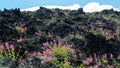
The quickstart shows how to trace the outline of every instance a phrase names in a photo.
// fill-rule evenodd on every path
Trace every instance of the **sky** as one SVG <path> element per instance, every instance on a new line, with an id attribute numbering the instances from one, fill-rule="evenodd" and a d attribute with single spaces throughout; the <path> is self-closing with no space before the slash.
<path id="1" fill-rule="evenodd" d="M 1 0 L 0 3 L 0 9 L 3 10 L 5 8 L 9 9 L 16 8 L 25 9 L 23 10 L 28 9 L 29 9 L 34 7 L 35 10 L 35 8 L 37 9 L 36 7 L 43 6 L 50 8 L 52 7 L 54 8 L 56 7 L 64 9 L 72 9 L 73 7 L 73 10 L 79 8 L 85 8 L 84 11 L 89 12 L 91 9 L 92 13 L 94 9 L 95 11 L 97 8 L 97 11 L 104 9 L 110 8 L 108 9 L 113 8 L 116 10 L 119 10 L 120 8 L 120 0 Z M 87 10 L 89 11 L 86 11 Z"/>

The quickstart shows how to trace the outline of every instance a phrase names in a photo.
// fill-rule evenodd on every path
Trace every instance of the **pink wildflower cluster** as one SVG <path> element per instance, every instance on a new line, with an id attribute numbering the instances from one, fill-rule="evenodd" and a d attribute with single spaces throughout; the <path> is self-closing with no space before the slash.
<path id="1" fill-rule="evenodd" d="M 107 58 L 107 54 L 103 54 L 102 57 L 103 58 Z"/>
<path id="2" fill-rule="evenodd" d="M 106 54 L 102 54 L 101 57 L 105 59 L 107 59 L 107 54 L 105 53 Z M 113 57 L 113 54 L 111 53 L 110 52 L 109 56 L 112 60 Z M 94 56 L 95 59 L 100 58 L 99 54 L 98 57 L 95 53 Z"/>
<path id="3" fill-rule="evenodd" d="M 66 44 L 63 44 L 61 39 L 58 40 L 59 43 L 58 44 L 62 46 L 60 47 L 64 50 L 66 50 L 70 51 L 70 52 L 75 59 L 77 57 L 74 49 L 70 48 L 70 45 L 69 47 L 66 41 Z M 56 46 L 56 43 L 55 44 Z"/>
<path id="4" fill-rule="evenodd" d="M 11 43 L 10 48 L 13 52 L 14 50 L 15 49 L 13 44 L 12 45 Z"/>
<path id="5" fill-rule="evenodd" d="M 43 55 L 43 59 L 45 62 L 49 62 L 51 59 L 50 55 L 49 57 L 48 54 L 52 53 L 48 51 L 50 51 L 48 48 L 45 52 L 44 50 L 43 53 L 39 52 L 33 52 L 32 56 L 37 57 L 42 57 Z"/>
<path id="6" fill-rule="evenodd" d="M 65 45 L 61 39 L 58 39 L 58 43 L 57 44 L 55 40 L 52 41 L 54 42 L 49 42 L 51 43 L 47 42 L 43 43 L 43 47 L 41 48 L 43 48 L 43 52 L 42 53 L 40 52 L 33 52 L 32 56 L 37 57 L 35 56 L 42 57 L 43 57 L 43 60 L 47 62 L 51 60 L 52 59 L 52 55 L 53 55 L 55 49 L 59 48 L 59 47 L 63 49 L 61 50 L 68 51 L 72 54 L 72 55 L 75 59 L 76 58 L 76 54 L 74 49 L 70 48 L 67 44 L 67 42 Z"/>
<path id="7" fill-rule="evenodd" d="M 51 44 L 48 42 L 47 42 L 43 43 L 43 45 L 45 47 L 41 47 L 45 50 L 41 53 L 42 52 L 33 52 L 32 56 L 37 57 L 43 57 L 43 61 L 49 62 L 51 59 L 50 55 L 53 53 L 51 49 L 47 47 Z"/>
<path id="8" fill-rule="evenodd" d="M 0 51 L 2 51 L 6 49 L 11 49 L 13 52 L 14 50 L 15 49 L 13 44 L 9 44 L 7 41 L 4 46 L 3 44 L 1 45 L 0 46 Z"/>
<path id="9" fill-rule="evenodd" d="M 43 55 L 50 55 L 54 52 L 50 49 L 45 49 L 47 50 L 43 51 Z"/>
<path id="10" fill-rule="evenodd" d="M 113 57 L 113 54 L 111 53 L 110 52 L 109 56 L 112 60 Z M 103 58 L 107 58 L 107 54 L 103 54 L 102 57 Z"/>
<path id="11" fill-rule="evenodd" d="M 44 47 L 51 45 L 48 43 L 50 42 L 47 42 L 43 43 Z"/>
<path id="12" fill-rule="evenodd" d="M 43 59 L 43 60 L 47 62 L 51 61 L 51 57 L 46 55 L 45 55 Z"/>
<path id="13" fill-rule="evenodd" d="M 85 65 L 89 65 L 93 62 L 93 58 L 89 57 L 87 59 L 83 60 L 82 61 L 83 64 Z"/>
<path id="14" fill-rule="evenodd" d="M 73 57 L 76 58 L 77 58 L 77 56 L 74 49 L 70 49 L 70 53 L 71 52 Z"/>
<path id="15" fill-rule="evenodd" d="M 33 52 L 33 54 L 31 54 L 35 57 L 38 56 L 42 56 L 42 53 L 40 52 Z"/>

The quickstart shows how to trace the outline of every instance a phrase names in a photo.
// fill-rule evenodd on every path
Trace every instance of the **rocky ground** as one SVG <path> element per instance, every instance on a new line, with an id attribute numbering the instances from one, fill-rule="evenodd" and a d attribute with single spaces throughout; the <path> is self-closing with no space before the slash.
<path id="1" fill-rule="evenodd" d="M 95 53 L 98 56 L 104 55 L 108 55 L 107 56 L 106 58 L 110 58 L 111 54 L 112 54 L 116 61 L 116 62 L 120 62 L 116 59 L 120 54 L 120 28 L 120 12 L 114 11 L 113 9 L 109 10 L 104 10 L 100 12 L 88 13 L 83 12 L 83 9 L 81 8 L 77 10 L 71 10 L 51 9 L 47 9 L 43 7 L 40 7 L 40 9 L 36 11 L 32 12 L 20 11 L 20 9 L 9 9 L 11 10 L 4 9 L 4 11 L 0 11 L 0 44 L 7 48 L 6 46 L 6 42 L 14 45 L 15 49 L 14 49 L 16 59 L 14 60 L 10 58 L 12 57 L 6 57 L 6 53 L 9 53 L 9 49 L 5 50 L 5 52 L 2 52 L 1 46 L 0 49 L 2 57 L 0 57 L 0 67 L 7 68 L 56 68 L 57 66 L 51 62 L 47 62 L 43 63 L 42 60 L 37 57 L 30 56 L 35 52 L 40 52 L 42 53 L 44 51 L 42 47 L 43 47 L 43 43 L 47 42 L 52 43 L 55 39 L 58 44 L 59 40 L 58 42 L 57 40 L 61 39 L 64 43 L 68 44 L 71 48 L 75 49 L 75 52 L 77 56 L 77 60 L 71 60 L 70 63 L 71 61 L 71 66 L 75 66 L 82 64 L 87 67 L 84 68 L 88 68 L 87 66 L 93 66 L 98 65 L 94 63 L 86 66 L 86 65 L 83 64 L 82 60 L 90 56 L 96 58 L 94 57 Z M 19 51 L 19 56 L 16 55 Z M 23 55 L 22 59 L 19 57 Z M 107 64 L 114 66 L 115 66 L 109 63 Z M 116 66 L 120 65 L 116 63 Z M 27 53 L 24 54 L 25 50 Z M 73 65 L 72 64 L 73 62 L 75 64 Z M 65 67 L 68 68 L 70 67 Z"/>

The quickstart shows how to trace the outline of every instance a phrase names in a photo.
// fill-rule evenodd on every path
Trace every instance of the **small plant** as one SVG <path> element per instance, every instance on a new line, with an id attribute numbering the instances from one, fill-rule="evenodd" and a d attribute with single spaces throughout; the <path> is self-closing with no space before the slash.
<path id="1" fill-rule="evenodd" d="M 75 50 L 69 47 L 71 46 L 68 45 L 63 43 L 61 39 L 59 39 L 57 44 L 55 40 L 53 41 L 55 42 L 48 43 L 50 42 L 43 43 L 44 47 L 43 48 L 43 52 L 41 53 L 38 52 L 39 53 L 36 52 L 33 53 L 33 56 L 38 56 L 38 53 L 40 54 L 39 57 L 41 57 L 41 60 L 42 58 L 44 62 L 50 62 L 54 64 L 55 65 L 57 66 L 55 67 L 64 68 L 69 68 L 73 67 L 69 64 L 71 64 L 70 61 L 71 58 L 76 58 Z"/>
<path id="2" fill-rule="evenodd" d="M 4 45 L 0 45 L 0 58 L 8 57 L 12 59 L 13 60 L 15 60 L 16 59 L 14 49 L 14 45 L 12 44 L 9 45 L 8 41 L 7 43 L 6 41 L 5 46 Z"/>
<path id="3" fill-rule="evenodd" d="M 87 59 L 83 60 L 82 59 L 83 65 L 89 65 L 93 62 L 93 58 L 89 57 Z"/>
<path id="4" fill-rule="evenodd" d="M 21 26 L 17 26 L 14 28 L 18 31 L 16 32 L 23 34 L 21 33 L 25 33 L 26 30 L 27 29 Z"/>
<path id="5" fill-rule="evenodd" d="M 14 28 L 18 33 L 23 34 L 26 32 L 27 28 L 24 26 L 29 23 L 16 22 L 15 23 L 14 25 L 13 23 Z"/>
<path id="6" fill-rule="evenodd" d="M 15 48 L 13 44 L 10 44 L 7 42 L 3 45 L 4 44 L 0 45 L 0 58 L 9 58 L 13 60 L 15 60 L 21 58 L 23 56 L 19 56 L 20 51 L 21 47 L 19 50 L 19 52 L 15 52 Z M 26 53 L 25 52 L 25 54 L 26 54 Z M 23 55 L 24 57 L 24 54 Z"/>

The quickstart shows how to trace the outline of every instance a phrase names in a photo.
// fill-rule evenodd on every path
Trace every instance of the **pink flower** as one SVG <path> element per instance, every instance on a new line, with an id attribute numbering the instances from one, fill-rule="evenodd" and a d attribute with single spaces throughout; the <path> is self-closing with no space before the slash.
<path id="1" fill-rule="evenodd" d="M 91 63 L 92 61 L 93 63 L 93 58 L 87 58 L 87 61 Z"/>
<path id="2" fill-rule="evenodd" d="M 98 58 L 100 58 L 99 54 L 97 57 Z"/>
<path id="3" fill-rule="evenodd" d="M 10 48 L 13 52 L 14 50 L 14 45 L 12 44 L 11 43 Z"/>
<path id="4" fill-rule="evenodd" d="M 42 53 L 38 52 L 37 51 L 37 56 L 42 56 Z"/>
<path id="5" fill-rule="evenodd" d="M 51 59 L 51 57 L 45 56 L 43 60 L 47 62 L 49 62 Z"/>
<path id="6" fill-rule="evenodd" d="M 3 51 L 5 48 L 3 45 L 0 45 L 0 51 Z"/>
<path id="7" fill-rule="evenodd" d="M 78 58 L 77 57 L 76 53 L 75 55 L 73 55 L 74 58 Z"/>
<path id="8" fill-rule="evenodd" d="M 37 56 L 37 53 L 35 52 L 34 51 L 32 55 L 35 57 Z"/>
<path id="9" fill-rule="evenodd" d="M 46 47 L 42 47 L 43 51 L 45 48 Z"/>
<path id="10" fill-rule="evenodd" d="M 43 55 L 46 55 L 49 54 L 45 51 L 43 51 Z"/>
<path id="11" fill-rule="evenodd" d="M 53 53 L 51 49 L 45 49 L 47 50 L 43 51 L 43 55 L 51 55 Z"/>
<path id="12" fill-rule="evenodd" d="M 53 51 L 51 49 L 49 52 L 49 55 L 53 54 Z"/>
<path id="13" fill-rule="evenodd" d="M 74 54 L 75 54 L 75 50 L 74 49 L 70 49 L 71 53 Z"/>
<path id="14" fill-rule="evenodd" d="M 49 50 L 48 49 L 45 51 L 43 51 L 43 55 L 48 55 L 49 54 Z"/>
<path id="15" fill-rule="evenodd" d="M 68 48 L 65 44 L 64 46 L 63 44 L 62 49 L 64 49 L 64 50 Z"/>
<path id="16" fill-rule="evenodd" d="M 27 49 L 24 54 L 27 54 L 28 53 Z"/>
<path id="17" fill-rule="evenodd" d="M 95 53 L 94 54 L 94 58 L 97 59 L 97 57 Z"/>
<path id="18" fill-rule="evenodd" d="M 50 44 L 53 44 L 52 40 L 51 42 L 50 40 Z"/>
<path id="19" fill-rule="evenodd" d="M 17 42 L 21 42 L 25 40 L 21 37 L 18 39 L 17 38 Z"/>
<path id="20" fill-rule="evenodd" d="M 55 47 L 57 45 L 55 40 L 53 40 Z"/>
<path id="21" fill-rule="evenodd" d="M 36 32 L 34 33 L 37 35 L 40 33 Z"/>
<path id="22" fill-rule="evenodd" d="M 113 54 L 110 54 L 110 58 L 112 59 L 113 58 Z"/>
<path id="23" fill-rule="evenodd" d="M 5 45 L 8 50 L 9 47 L 9 43 L 7 42 L 5 42 Z"/>
<path id="24" fill-rule="evenodd" d="M 58 47 L 55 45 L 52 47 L 55 49 Z"/>
<path id="25" fill-rule="evenodd" d="M 88 61 L 84 60 L 82 60 L 82 63 L 85 65 L 89 65 L 90 63 Z"/>
<path id="26" fill-rule="evenodd" d="M 99 68 L 99 66 L 97 65 L 92 68 Z"/>
<path id="27" fill-rule="evenodd" d="M 46 42 L 42 44 L 46 47 L 47 46 L 49 46 L 49 42 Z"/>
<path id="28" fill-rule="evenodd" d="M 62 45 L 62 39 L 59 38 L 58 41 L 58 45 Z"/>
<path id="29" fill-rule="evenodd" d="M 102 56 L 103 58 L 107 58 L 107 54 L 103 54 Z"/>
<path id="30" fill-rule="evenodd" d="M 52 33 L 48 32 L 48 36 L 49 35 Z"/>
<path id="31" fill-rule="evenodd" d="M 119 54 L 118 59 L 120 59 L 120 55 Z"/>
<path id="32" fill-rule="evenodd" d="M 87 58 L 86 60 L 82 60 L 82 61 L 84 65 L 88 65 L 92 63 L 93 62 L 93 58 Z"/>
<path id="33" fill-rule="evenodd" d="M 112 66 L 108 67 L 111 68 L 115 68 Z"/>

